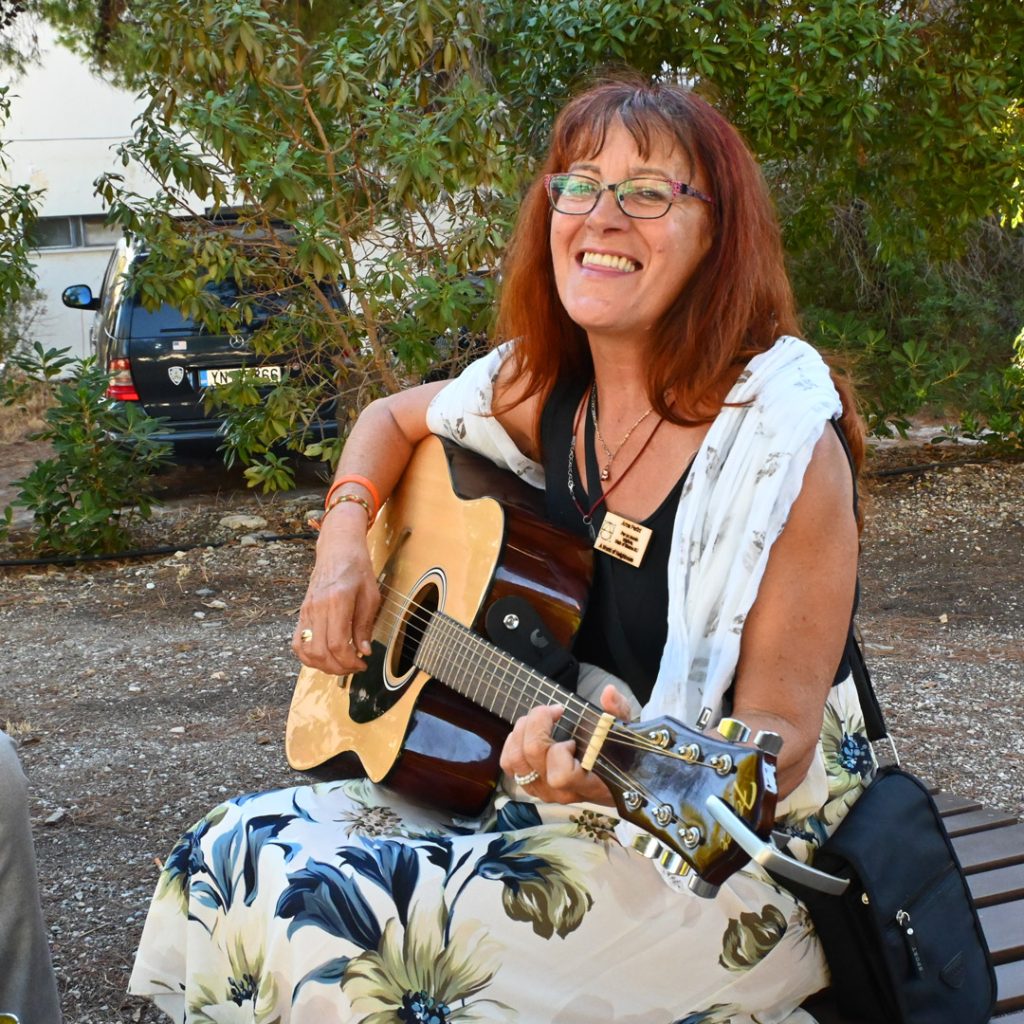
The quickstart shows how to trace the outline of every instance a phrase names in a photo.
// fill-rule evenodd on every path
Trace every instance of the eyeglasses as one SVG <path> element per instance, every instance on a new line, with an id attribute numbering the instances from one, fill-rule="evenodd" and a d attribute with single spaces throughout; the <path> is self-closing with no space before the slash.
<path id="1" fill-rule="evenodd" d="M 620 209 L 629 217 L 639 219 L 656 219 L 664 216 L 678 196 L 687 195 L 710 204 L 714 203 L 713 198 L 683 182 L 655 177 L 633 177 L 614 183 L 603 184 L 590 176 L 575 173 L 547 174 L 544 180 L 549 200 L 555 212 L 571 215 L 585 215 L 594 210 L 603 191 L 612 192 Z"/>

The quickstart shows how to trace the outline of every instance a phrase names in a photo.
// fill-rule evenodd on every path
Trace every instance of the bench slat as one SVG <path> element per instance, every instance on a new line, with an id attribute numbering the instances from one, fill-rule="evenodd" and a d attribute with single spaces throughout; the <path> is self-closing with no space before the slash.
<path id="1" fill-rule="evenodd" d="M 943 817 L 943 822 L 949 835 L 954 838 L 960 836 L 1006 826 L 1011 826 L 1019 822 L 1017 816 L 1010 813 L 989 808 L 981 808 Z"/>
<path id="2" fill-rule="evenodd" d="M 1005 1013 L 1016 1010 L 1024 1010 L 1024 962 L 1017 961 L 995 966 L 997 982 L 997 1013 Z"/>
<path id="3" fill-rule="evenodd" d="M 1024 900 L 980 908 L 978 913 L 991 954 L 993 963 L 1000 964 L 1024 958 Z"/>
<path id="4" fill-rule="evenodd" d="M 968 884 L 975 904 L 978 908 L 1024 898 L 1024 862 L 992 870 L 968 875 Z"/>
<path id="5" fill-rule="evenodd" d="M 933 798 L 943 816 L 951 815 L 979 809 L 984 805 L 973 799 L 942 791 L 932 793 Z"/>
<path id="6" fill-rule="evenodd" d="M 953 845 L 966 874 L 996 868 L 1024 861 L 1024 822 L 978 833 L 973 833 L 953 839 Z"/>

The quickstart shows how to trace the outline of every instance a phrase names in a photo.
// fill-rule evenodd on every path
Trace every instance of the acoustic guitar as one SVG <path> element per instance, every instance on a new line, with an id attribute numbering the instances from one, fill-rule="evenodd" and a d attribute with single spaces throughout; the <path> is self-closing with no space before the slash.
<path id="1" fill-rule="evenodd" d="M 690 885 L 707 895 L 750 858 L 707 808 L 723 806 L 762 840 L 770 831 L 776 802 L 774 745 L 767 741 L 761 749 L 699 733 L 667 717 L 627 726 L 552 680 L 568 660 L 566 652 L 582 618 L 590 579 L 591 551 L 586 541 L 550 525 L 543 517 L 540 494 L 513 475 L 450 442 L 431 436 L 418 446 L 398 488 L 384 506 L 367 539 L 382 595 L 366 672 L 340 677 L 303 666 L 294 690 L 286 731 L 286 754 L 291 767 L 327 778 L 362 773 L 417 800 L 468 817 L 481 812 L 497 786 L 501 748 L 513 722 L 536 705 L 558 704 L 566 708 L 558 728 L 576 741 L 576 757 L 609 785 L 620 815 L 646 832 L 639 847 L 679 873 L 695 872 Z"/>

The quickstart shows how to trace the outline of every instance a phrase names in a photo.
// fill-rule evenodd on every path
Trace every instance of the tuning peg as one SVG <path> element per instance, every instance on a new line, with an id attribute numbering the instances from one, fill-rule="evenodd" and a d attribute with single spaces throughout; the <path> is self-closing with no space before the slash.
<path id="1" fill-rule="evenodd" d="M 738 743 L 744 743 L 750 738 L 751 730 L 741 720 L 726 717 L 721 719 L 717 726 L 718 732 L 731 742 Z"/>
<path id="2" fill-rule="evenodd" d="M 643 856 L 649 859 L 656 859 L 664 848 L 653 836 L 648 833 L 640 833 L 633 838 L 631 846 Z"/>
<path id="3" fill-rule="evenodd" d="M 688 888 L 696 895 L 702 898 L 710 899 L 715 897 L 718 893 L 719 887 L 703 880 L 700 875 L 695 872 L 688 877 L 687 882 Z"/>
<path id="4" fill-rule="evenodd" d="M 714 899 L 718 894 L 719 886 L 714 886 L 709 882 L 705 882 L 695 870 L 686 881 L 687 887 L 694 896 L 698 896 L 702 899 Z"/>
<path id="5" fill-rule="evenodd" d="M 781 750 L 784 742 L 782 737 L 777 733 L 765 730 L 760 730 L 755 735 L 753 741 L 754 745 L 760 750 L 765 753 L 777 756 Z"/>

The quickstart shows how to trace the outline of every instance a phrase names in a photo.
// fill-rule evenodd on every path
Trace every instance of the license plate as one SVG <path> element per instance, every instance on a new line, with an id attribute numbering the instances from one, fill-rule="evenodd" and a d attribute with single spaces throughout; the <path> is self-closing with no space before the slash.
<path id="1" fill-rule="evenodd" d="M 212 387 L 225 385 L 241 378 L 250 381 L 264 381 L 272 383 L 280 382 L 282 378 L 282 369 L 278 366 L 256 366 L 248 367 L 205 369 L 199 371 L 199 387 Z"/>

